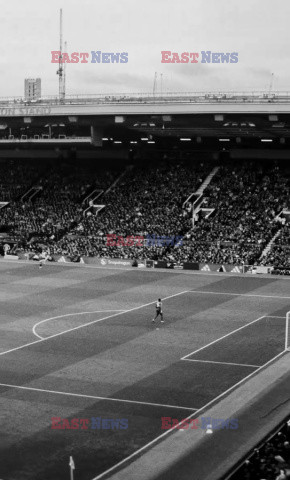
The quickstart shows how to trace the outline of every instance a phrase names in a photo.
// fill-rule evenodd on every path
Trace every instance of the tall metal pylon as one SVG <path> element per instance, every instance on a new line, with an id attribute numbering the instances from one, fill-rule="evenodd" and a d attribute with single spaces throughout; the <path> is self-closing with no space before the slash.
<path id="1" fill-rule="evenodd" d="M 59 63 L 59 67 L 57 71 L 57 75 L 59 75 L 59 98 L 60 100 L 64 100 L 65 96 L 65 80 L 63 64 L 62 62 L 63 58 L 63 44 L 62 23 L 62 9 L 60 9 L 60 50 Z"/>

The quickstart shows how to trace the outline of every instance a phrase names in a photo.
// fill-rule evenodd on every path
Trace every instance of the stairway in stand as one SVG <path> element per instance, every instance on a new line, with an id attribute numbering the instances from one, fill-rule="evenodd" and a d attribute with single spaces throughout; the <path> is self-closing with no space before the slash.
<path id="1" fill-rule="evenodd" d="M 266 246 L 261 255 L 259 259 L 260 260 L 262 260 L 263 257 L 267 255 L 276 239 L 280 234 L 281 233 L 281 229 L 276 232 L 276 233 L 269 242 Z"/>
<path id="2" fill-rule="evenodd" d="M 219 167 L 215 167 L 211 172 L 206 178 L 204 181 L 195 193 L 197 195 L 202 195 L 204 191 L 210 183 L 212 180 L 214 176 L 215 176 L 219 169 Z"/>

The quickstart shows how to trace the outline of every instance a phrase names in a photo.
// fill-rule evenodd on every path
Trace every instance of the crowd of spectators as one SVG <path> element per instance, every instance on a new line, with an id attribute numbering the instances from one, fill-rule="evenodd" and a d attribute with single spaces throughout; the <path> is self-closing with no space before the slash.
<path id="1" fill-rule="evenodd" d="M 53 243 L 73 227 L 73 225 L 77 225 L 81 220 L 85 206 L 82 203 L 86 193 L 95 189 L 106 189 L 113 181 L 117 172 L 97 171 L 92 171 L 88 167 L 84 168 L 80 165 L 63 163 L 53 163 L 40 178 L 39 175 L 40 171 L 36 169 L 38 176 L 37 182 L 33 185 L 39 188 L 36 196 L 29 201 L 22 201 L 14 197 L 9 203 L 7 207 L 2 209 L 0 213 L 0 229 L 4 227 L 9 231 L 10 235 L 17 236 L 25 243 L 29 242 L 33 236 L 37 239 L 41 238 L 43 242 Z M 31 186 L 32 180 L 30 175 L 29 183 Z"/>
<path id="2" fill-rule="evenodd" d="M 163 260 L 177 263 L 188 262 L 224 264 L 260 264 L 290 268 L 289 256 L 290 230 L 286 222 L 277 221 L 277 214 L 290 207 L 289 181 L 277 165 L 260 165 L 255 161 L 223 164 L 205 191 L 202 207 L 212 214 L 205 216 L 201 211 L 193 225 L 192 199 L 186 201 L 200 186 L 215 166 L 211 161 L 193 162 L 167 160 L 162 163 L 141 165 L 128 169 L 120 180 L 111 186 L 121 172 L 110 168 L 96 171 L 96 167 L 75 163 L 56 162 L 44 171 L 44 167 L 38 168 L 34 165 L 28 168 L 22 164 L 12 165 L 1 177 L 4 193 L 11 188 L 9 206 L 0 210 L 0 229 L 6 227 L 14 237 L 18 236 L 24 248 L 32 248 L 31 242 L 47 246 L 51 254 L 67 255 L 71 257 L 80 256 L 115 257 L 119 258 Z M 115 246 L 106 245 L 108 233 L 125 238 L 129 236 L 183 236 L 182 245 L 134 245 L 119 244 Z M 87 194 L 95 189 L 104 191 L 98 202 L 105 206 L 97 215 L 95 209 L 82 202 Z M 18 196 L 32 185 L 39 186 L 38 194 L 30 201 L 21 201 Z M 261 259 L 262 252 L 273 236 L 279 233 L 269 252 Z M 18 183 L 13 182 L 16 174 Z"/>
<path id="3" fill-rule="evenodd" d="M 189 237 L 196 248 L 190 252 L 189 257 L 190 261 L 219 263 L 250 264 L 259 259 L 266 245 L 281 227 L 275 218 L 282 209 L 290 204 L 289 185 L 278 167 L 264 169 L 257 166 L 256 162 L 251 164 L 247 162 L 233 168 L 231 165 L 222 166 L 205 193 L 205 206 L 215 209 L 213 215 L 201 219 L 190 233 Z"/>
<path id="4" fill-rule="evenodd" d="M 199 162 L 188 164 L 184 162 L 167 162 L 157 167 L 148 165 L 135 168 L 128 172 L 115 188 L 101 198 L 106 207 L 96 216 L 92 214 L 85 217 L 71 233 L 63 238 L 58 244 L 53 247 L 53 253 L 87 254 L 91 256 L 105 256 L 127 258 L 163 258 L 167 258 L 170 247 L 153 247 L 127 246 L 110 247 L 106 246 L 106 234 L 114 234 L 124 237 L 132 235 L 141 236 L 151 235 L 164 236 L 174 236 L 183 235 L 192 227 L 191 210 L 183 204 L 187 199 L 201 184 L 212 169 L 212 164 Z"/>
<path id="5" fill-rule="evenodd" d="M 270 250 L 267 253 L 263 258 L 261 264 L 266 265 L 273 266 L 274 268 L 285 269 L 290 269 L 290 228 L 288 224 L 285 224 L 281 229 L 281 230 L 271 246 Z"/>
<path id="6" fill-rule="evenodd" d="M 277 214 L 290 204 L 289 185 L 278 167 L 263 168 L 255 163 L 246 162 L 237 166 L 227 165 L 221 167 L 218 173 L 206 190 L 204 207 L 212 208 L 215 212 L 207 218 L 203 217 L 192 227 L 192 211 L 182 207 L 186 197 L 196 189 L 209 173 L 210 166 L 202 164 L 184 165 L 165 165 L 161 168 L 146 169 L 135 169 L 111 192 L 103 199 L 107 206 L 100 215 L 85 218 L 74 231 L 74 235 L 65 237 L 54 248 L 54 253 L 77 254 L 91 256 L 163 260 L 177 262 L 192 262 L 244 264 L 252 264 L 259 259 L 266 245 L 281 227 L 280 223 L 276 221 Z M 182 247 L 160 246 L 106 246 L 106 235 L 112 233 L 125 237 L 129 235 L 182 235 L 184 239 Z"/>
<path id="7" fill-rule="evenodd" d="M 252 455 L 231 478 L 231 480 L 290 480 L 290 421 L 288 421 L 282 429 L 274 436 L 270 439 L 259 449 L 256 448 Z"/>
<path id="8" fill-rule="evenodd" d="M 43 173 L 47 167 L 46 161 L 40 163 L 36 161 L 15 160 L 11 159 L 9 160 L 2 160 L 0 164 L 0 202 L 9 202 L 12 200 L 19 200 L 22 195 L 27 192 L 30 186 L 32 186 Z"/>

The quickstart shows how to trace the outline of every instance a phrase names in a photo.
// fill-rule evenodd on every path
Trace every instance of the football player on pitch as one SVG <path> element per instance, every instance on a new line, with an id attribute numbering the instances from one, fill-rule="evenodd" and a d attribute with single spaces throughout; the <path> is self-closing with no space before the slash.
<path id="1" fill-rule="evenodd" d="M 164 323 L 163 317 L 162 306 L 162 302 L 160 298 L 159 298 L 157 302 L 156 303 L 156 313 L 155 317 L 152 321 L 152 323 L 155 323 L 155 321 L 160 314 L 161 319 L 161 323 Z"/>

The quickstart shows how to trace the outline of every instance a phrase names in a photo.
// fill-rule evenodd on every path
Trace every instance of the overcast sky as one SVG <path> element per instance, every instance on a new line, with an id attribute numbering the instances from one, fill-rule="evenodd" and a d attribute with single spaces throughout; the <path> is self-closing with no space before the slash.
<path id="1" fill-rule="evenodd" d="M 58 93 L 57 65 L 51 63 L 51 50 L 59 50 L 59 9 L 63 8 L 63 22 L 64 38 L 68 43 L 68 52 L 88 52 L 99 50 L 103 52 L 128 52 L 128 64 L 71 64 L 67 66 L 67 94 L 90 93 L 153 92 L 154 72 L 158 72 L 158 90 L 161 90 L 161 73 L 163 80 L 163 91 L 247 90 L 269 90 L 271 74 L 274 73 L 273 90 L 290 90 L 290 28 L 290 0 L 284 0 L 111 0 L 0 0 L 1 14 L 1 32 L 0 53 L 1 57 L 0 96 L 16 96 L 24 94 L 24 77 L 42 77 L 42 95 L 53 95 Z M 161 64 L 161 50 L 168 50 L 180 53 L 207 50 L 214 52 L 238 52 L 240 61 L 236 64 Z"/>

